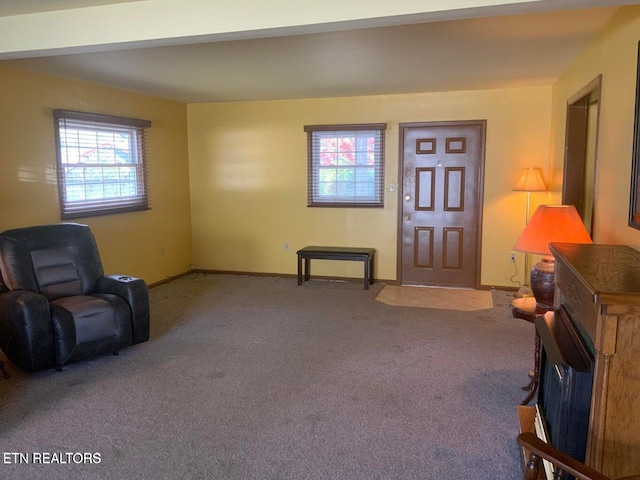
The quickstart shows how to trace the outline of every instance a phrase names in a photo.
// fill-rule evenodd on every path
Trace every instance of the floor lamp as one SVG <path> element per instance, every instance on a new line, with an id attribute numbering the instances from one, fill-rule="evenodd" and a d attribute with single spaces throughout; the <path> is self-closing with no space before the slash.
<path id="1" fill-rule="evenodd" d="M 530 196 L 532 192 L 537 192 L 548 191 L 540 168 L 536 167 L 530 167 L 524 169 L 521 173 L 517 182 L 512 191 L 521 191 L 526 192 L 527 196 L 526 201 L 526 217 L 525 228 L 529 224 L 530 214 Z M 534 295 L 529 285 L 529 253 L 524 253 L 524 279 L 523 284 L 514 296 L 519 298 Z"/>

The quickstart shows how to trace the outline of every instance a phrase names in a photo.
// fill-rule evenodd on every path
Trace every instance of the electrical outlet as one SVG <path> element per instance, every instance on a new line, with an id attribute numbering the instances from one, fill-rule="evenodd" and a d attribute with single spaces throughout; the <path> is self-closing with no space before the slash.
<path id="1" fill-rule="evenodd" d="M 284 251 L 288 251 L 290 250 L 290 246 L 288 242 L 286 244 L 285 242 L 283 247 Z"/>
<path id="2" fill-rule="evenodd" d="M 516 252 L 512 251 L 511 253 L 510 251 L 510 261 L 515 262 L 516 260 Z"/>

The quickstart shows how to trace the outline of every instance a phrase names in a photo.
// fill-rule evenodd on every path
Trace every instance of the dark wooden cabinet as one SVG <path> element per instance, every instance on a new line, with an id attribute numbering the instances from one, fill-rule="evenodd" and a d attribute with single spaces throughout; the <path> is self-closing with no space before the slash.
<path id="1" fill-rule="evenodd" d="M 586 434 L 585 463 L 606 475 L 614 478 L 640 473 L 640 252 L 628 246 L 610 245 L 584 245 L 555 243 L 550 246 L 556 260 L 555 281 L 555 316 L 564 315 L 569 326 L 592 357 L 594 361 L 589 368 L 592 379 Z M 547 387 L 547 391 L 539 393 L 546 396 L 548 404 L 553 404 L 553 387 Z M 569 428 L 566 435 L 572 434 L 573 429 Z M 590 381 L 586 381 L 583 388 L 587 388 Z"/>

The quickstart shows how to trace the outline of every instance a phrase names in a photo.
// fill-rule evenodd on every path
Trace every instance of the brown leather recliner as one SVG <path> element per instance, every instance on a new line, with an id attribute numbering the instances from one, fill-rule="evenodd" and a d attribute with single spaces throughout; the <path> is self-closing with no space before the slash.
<path id="1" fill-rule="evenodd" d="M 54 367 L 59 370 L 65 364 L 107 353 L 117 353 L 124 347 L 148 340 L 150 321 L 148 289 L 144 280 L 127 276 L 111 275 L 105 276 L 95 240 L 88 226 L 71 223 L 64 223 L 7 230 L 0 235 L 0 269 L 3 285 L 0 284 L 0 348 L 13 363 L 30 372 Z"/>

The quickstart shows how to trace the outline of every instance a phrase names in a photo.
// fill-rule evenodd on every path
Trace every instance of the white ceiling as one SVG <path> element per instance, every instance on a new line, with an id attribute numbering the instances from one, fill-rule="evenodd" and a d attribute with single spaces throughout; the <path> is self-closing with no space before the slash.
<path id="1" fill-rule="evenodd" d="M 514 13 L 480 17 L 472 12 L 466 18 L 312 33 L 287 32 L 261 37 L 137 48 L 114 45 L 105 51 L 24 58 L 3 61 L 10 66 L 113 86 L 188 103 L 202 102 L 350 96 L 498 88 L 552 84 L 611 17 L 622 2 L 603 1 L 589 2 L 600 7 L 518 14 Z M 32 0 L 0 0 L 0 17 L 34 12 L 45 2 L 49 8 L 70 8 L 116 2 L 95 0 L 62 0 L 43 2 Z"/>
<path id="2" fill-rule="evenodd" d="M 50 11 L 63 10 L 121 3 L 127 3 L 140 0 L 43 0 L 0 0 L 0 16 L 8 16 L 46 12 Z"/>

